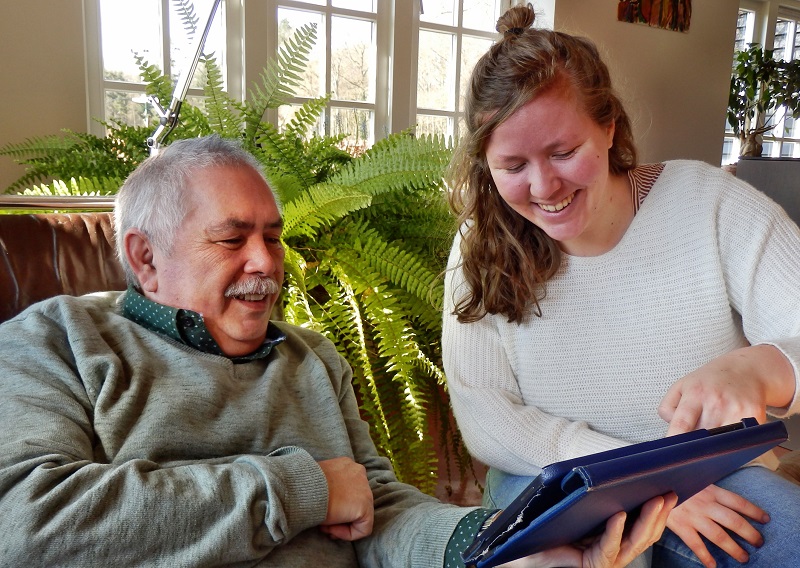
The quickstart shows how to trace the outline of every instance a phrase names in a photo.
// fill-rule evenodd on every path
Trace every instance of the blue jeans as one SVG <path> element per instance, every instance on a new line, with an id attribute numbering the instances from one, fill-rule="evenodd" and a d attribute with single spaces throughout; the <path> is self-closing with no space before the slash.
<path id="1" fill-rule="evenodd" d="M 763 525 L 752 523 L 764 537 L 764 546 L 756 548 L 735 537 L 733 538 L 751 555 L 746 567 L 781 568 L 800 565 L 800 486 L 792 483 L 763 467 L 745 467 L 719 481 L 717 485 L 742 496 L 765 510 L 771 516 L 771 521 Z M 511 475 L 491 467 L 487 474 L 483 505 L 489 508 L 504 508 L 532 481 L 533 477 Z M 652 550 L 652 566 L 657 568 L 666 567 L 703 567 L 694 554 L 674 533 L 667 529 Z M 743 566 L 722 550 L 705 541 L 719 568 Z"/>

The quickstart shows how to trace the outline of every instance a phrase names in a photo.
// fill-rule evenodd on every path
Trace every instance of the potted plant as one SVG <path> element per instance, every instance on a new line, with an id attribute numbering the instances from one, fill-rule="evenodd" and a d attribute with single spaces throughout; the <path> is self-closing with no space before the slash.
<path id="1" fill-rule="evenodd" d="M 774 128 L 773 119 L 778 109 L 785 108 L 786 116 L 800 117 L 800 60 L 788 61 L 773 59 L 773 50 L 764 50 L 760 44 L 750 44 L 748 48 L 737 53 L 731 78 L 727 115 L 728 121 L 741 144 L 739 155 L 743 157 L 761 157 L 763 135 Z"/>

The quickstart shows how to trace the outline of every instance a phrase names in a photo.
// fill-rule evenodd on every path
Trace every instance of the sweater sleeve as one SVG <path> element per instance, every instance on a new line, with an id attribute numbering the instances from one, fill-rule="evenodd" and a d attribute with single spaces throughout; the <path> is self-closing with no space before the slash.
<path id="1" fill-rule="evenodd" d="M 443 324 L 443 362 L 453 409 L 462 435 L 472 455 L 485 464 L 516 475 L 534 475 L 548 463 L 624 446 L 627 442 L 594 431 L 584 421 L 572 421 L 546 413 L 537 407 L 525 404 L 519 386 L 492 318 L 486 317 L 471 323 L 460 323 L 453 314 L 454 305 L 463 295 L 466 288 L 460 268 L 460 237 L 456 236 L 451 253 L 445 280 L 445 290 Z"/>
<path id="2" fill-rule="evenodd" d="M 386 567 L 428 568 L 443 566 L 448 543 L 462 519 L 474 509 L 444 504 L 414 487 L 398 481 L 388 459 L 379 455 L 369 434 L 367 424 L 361 419 L 356 398 L 351 383 L 350 368 L 342 358 L 342 368 L 345 374 L 339 387 L 339 402 L 349 435 L 354 459 L 365 466 L 374 497 L 375 519 L 373 533 L 368 537 L 355 542 L 361 566 Z"/>
<path id="3" fill-rule="evenodd" d="M 800 229 L 779 206 L 765 195 L 739 180 L 729 178 L 724 189 L 719 192 L 715 218 L 720 260 L 731 304 L 734 310 L 741 315 L 744 334 L 750 343 L 775 345 L 788 359 L 794 368 L 796 384 L 794 398 L 783 408 L 767 408 L 774 416 L 783 417 L 800 411 L 800 309 Z"/>
<path id="4" fill-rule="evenodd" d="M 99 342 L 90 334 L 71 338 L 65 329 L 85 322 L 56 323 L 37 312 L 0 325 L 0 535 L 0 556 L 4 564 L 18 566 L 45 565 L 118 566 L 127 565 L 176 566 L 236 564 L 253 564 L 305 530 L 322 522 L 327 510 L 327 487 L 324 475 L 308 451 L 288 445 L 267 455 L 236 455 L 204 459 L 201 447 L 196 460 L 159 463 L 149 459 L 106 460 L 102 456 L 111 452 L 94 433 L 100 418 L 93 404 L 102 404 L 111 409 L 121 392 L 98 402 L 91 399 L 70 346 L 71 341 Z M 143 424 L 126 424 L 131 431 Z M 146 390 L 139 393 L 143 399 L 149 396 Z"/>

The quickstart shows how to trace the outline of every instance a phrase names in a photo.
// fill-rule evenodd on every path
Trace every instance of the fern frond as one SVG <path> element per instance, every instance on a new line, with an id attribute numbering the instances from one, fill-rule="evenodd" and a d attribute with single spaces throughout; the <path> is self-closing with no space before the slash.
<path id="1" fill-rule="evenodd" d="M 284 267 L 285 273 L 302 295 L 307 293 L 305 276 L 306 268 L 306 262 L 302 255 L 289 246 L 284 244 Z"/>
<path id="2" fill-rule="evenodd" d="M 243 105 L 239 104 L 227 95 L 223 88 L 224 80 L 218 64 L 213 58 L 203 58 L 207 72 L 207 79 L 204 91 L 206 98 L 206 114 L 210 128 L 216 133 L 225 138 L 233 138 L 237 139 L 241 138 L 240 114 L 243 110 Z"/>
<path id="3" fill-rule="evenodd" d="M 362 191 L 372 194 L 395 192 L 406 192 L 443 186 L 443 172 L 449 161 L 451 153 L 441 137 L 424 136 L 416 138 L 403 134 L 396 134 L 388 137 L 375 145 L 332 177 L 331 182 L 343 185 L 358 186 Z"/>
<path id="4" fill-rule="evenodd" d="M 352 250 L 356 252 L 384 277 L 392 283 L 420 299 L 436 302 L 432 305 L 436 309 L 441 309 L 441 298 L 443 294 L 443 284 L 437 273 L 430 270 L 421 259 L 419 255 L 407 250 L 395 243 L 388 243 L 376 230 L 357 223 L 348 232 L 352 242 Z"/>
<path id="5" fill-rule="evenodd" d="M 324 96 L 307 101 L 296 111 L 291 119 L 286 125 L 284 129 L 284 136 L 290 139 L 302 140 L 308 137 L 309 133 L 319 120 L 327 105 L 330 101 L 330 96 Z"/>
<path id="6" fill-rule="evenodd" d="M 275 126 L 264 122 L 259 134 L 255 140 L 256 153 L 264 165 L 267 177 L 294 177 L 301 186 L 306 189 L 312 186 L 315 180 L 306 162 L 302 147 L 298 147 L 297 141 L 288 138 L 277 130 Z"/>
<path id="7" fill-rule="evenodd" d="M 23 195 L 66 196 L 103 196 L 116 194 L 124 180 L 117 178 L 72 178 L 68 181 L 60 180 L 56 180 L 48 184 L 42 184 L 26 189 L 22 192 Z"/>
<path id="8" fill-rule="evenodd" d="M 288 102 L 295 95 L 295 90 L 302 82 L 301 74 L 308 62 L 309 55 L 316 39 L 316 23 L 303 25 L 280 47 L 276 56 L 268 61 L 261 75 L 261 84 L 254 84 L 250 91 L 245 111 L 246 137 L 252 140 L 261 128 L 264 114 L 268 108 L 276 108 Z"/>
<path id="9" fill-rule="evenodd" d="M 150 64 L 140 54 L 133 54 L 139 70 L 140 76 L 142 80 L 146 85 L 145 91 L 147 95 L 154 96 L 165 109 L 171 101 L 173 88 L 171 78 L 163 73 L 157 66 Z"/>
<path id="10" fill-rule="evenodd" d="M 190 39 L 193 38 L 196 32 L 199 19 L 195 12 L 193 0 L 171 0 L 175 11 L 179 16 L 185 31 Z"/>
<path id="11" fill-rule="evenodd" d="M 25 139 L 23 142 L 10 144 L 0 147 L 0 155 L 5 155 L 20 160 L 35 158 L 49 155 L 55 152 L 64 152 L 79 142 L 74 138 L 69 136 L 51 135 L 45 136 L 36 136 Z M 69 131 L 62 130 L 62 132 L 68 133 Z"/>
<path id="12" fill-rule="evenodd" d="M 318 229 L 323 226 L 328 225 L 352 212 L 369 206 L 372 197 L 351 188 L 322 183 L 314 186 L 294 200 L 284 205 L 283 212 L 284 227 L 282 236 L 287 240 L 299 236 L 313 237 Z"/>
<path id="13" fill-rule="evenodd" d="M 393 389 L 397 398 L 394 413 L 385 412 L 390 433 L 404 432 L 402 455 L 395 452 L 392 458 L 399 475 L 412 476 L 418 486 L 430 478 L 434 459 L 433 443 L 427 436 L 427 413 L 426 406 L 430 385 L 435 385 L 435 379 L 427 383 L 421 379 L 420 370 L 428 369 L 426 365 L 420 365 L 419 359 L 427 360 L 415 338 L 415 334 L 402 306 L 392 292 L 387 290 L 381 277 L 358 257 L 341 256 L 338 251 L 330 267 L 340 280 L 347 282 L 356 292 L 372 329 L 372 337 L 378 352 L 380 367 L 396 385 Z M 389 404 L 384 400 L 384 408 Z"/>
<path id="14" fill-rule="evenodd" d="M 31 139 L 8 150 L 18 155 L 16 162 L 26 166 L 26 173 L 12 184 L 6 191 L 17 192 L 36 183 L 53 179 L 65 179 L 85 177 L 112 177 L 125 178 L 140 161 L 141 155 L 135 151 L 126 153 L 120 139 L 112 136 L 102 138 L 89 134 L 73 132 L 64 128 L 62 137 L 52 136 L 35 139 Z M 131 128 L 121 133 L 129 136 L 135 130 Z M 32 150 L 27 158 L 22 154 L 28 149 Z"/>
<path id="15" fill-rule="evenodd" d="M 305 142 L 305 154 L 309 160 L 309 166 L 316 184 L 317 183 L 329 180 L 333 174 L 348 164 L 354 159 L 353 155 L 341 148 L 341 144 L 345 137 L 344 134 L 337 136 L 313 136 Z"/>

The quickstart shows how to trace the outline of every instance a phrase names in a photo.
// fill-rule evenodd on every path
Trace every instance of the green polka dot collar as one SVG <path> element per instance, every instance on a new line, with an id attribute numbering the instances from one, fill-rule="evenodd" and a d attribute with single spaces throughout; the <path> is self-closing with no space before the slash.
<path id="1" fill-rule="evenodd" d="M 122 307 L 123 316 L 150 330 L 161 334 L 203 352 L 226 357 L 206 327 L 202 314 L 189 310 L 176 308 L 160 304 L 148 299 L 133 288 L 128 288 L 124 296 Z M 286 339 L 285 334 L 276 326 L 270 322 L 267 328 L 266 338 L 261 347 L 248 355 L 237 357 L 227 357 L 235 362 L 246 362 L 267 357 L 273 348 Z"/>

